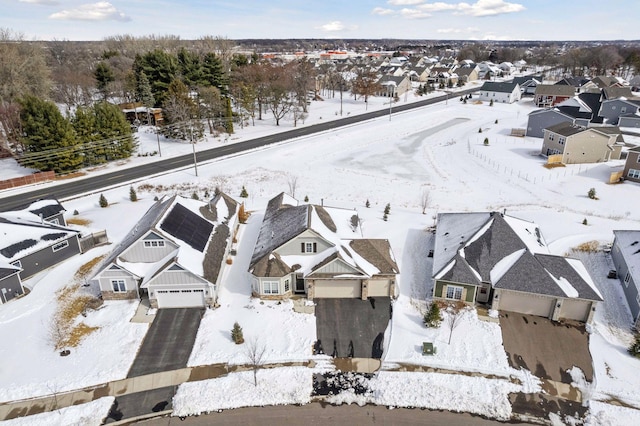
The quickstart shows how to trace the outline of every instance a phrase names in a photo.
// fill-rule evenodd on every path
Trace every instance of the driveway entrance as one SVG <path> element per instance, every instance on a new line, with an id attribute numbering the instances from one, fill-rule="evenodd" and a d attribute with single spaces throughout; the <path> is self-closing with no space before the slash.
<path id="1" fill-rule="evenodd" d="M 178 309 L 159 309 L 154 320 L 149 329 L 138 353 L 129 372 L 128 377 L 135 377 L 158 372 L 178 369 L 186 367 L 196 336 L 204 310 L 200 308 L 182 308 Z"/>
<path id="2" fill-rule="evenodd" d="M 380 359 L 384 349 L 384 334 L 391 316 L 391 300 L 387 297 L 364 299 L 315 299 L 316 306 L 315 308 L 317 336 L 316 350 L 335 357 L 375 358 Z"/>
<path id="3" fill-rule="evenodd" d="M 561 322 L 554 322 L 542 317 L 511 312 L 500 312 L 500 319 L 504 348 L 507 353 L 510 365 L 517 369 L 521 367 L 527 369 L 540 378 L 569 384 L 573 381 L 567 371 L 574 366 L 579 367 L 583 372 L 587 381 L 592 382 L 593 376 L 592 361 L 588 344 L 588 334 L 583 323 L 571 321 Z"/>

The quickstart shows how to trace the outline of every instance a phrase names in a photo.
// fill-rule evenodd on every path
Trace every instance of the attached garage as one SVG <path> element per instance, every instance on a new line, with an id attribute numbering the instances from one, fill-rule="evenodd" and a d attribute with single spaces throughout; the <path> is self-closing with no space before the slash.
<path id="1" fill-rule="evenodd" d="M 560 312 L 560 318 L 563 319 L 575 320 L 585 322 L 588 320 L 591 310 L 592 303 L 591 301 L 576 299 L 565 299 L 562 304 Z"/>
<path id="2" fill-rule="evenodd" d="M 506 290 L 502 290 L 498 292 L 499 304 L 499 310 L 515 312 L 534 315 L 549 318 L 553 311 L 556 299 L 552 297 L 543 296 L 529 293 L 525 293 Z"/>
<path id="3" fill-rule="evenodd" d="M 170 290 L 156 290 L 156 296 L 158 308 L 176 308 L 199 307 L 205 307 L 204 289 L 172 289 Z"/>
<path id="4" fill-rule="evenodd" d="M 368 297 L 387 297 L 394 296 L 390 294 L 390 289 L 391 285 L 389 280 L 369 280 L 368 285 Z"/>
<path id="5" fill-rule="evenodd" d="M 315 280 L 314 285 L 314 298 L 361 298 L 361 280 Z"/>

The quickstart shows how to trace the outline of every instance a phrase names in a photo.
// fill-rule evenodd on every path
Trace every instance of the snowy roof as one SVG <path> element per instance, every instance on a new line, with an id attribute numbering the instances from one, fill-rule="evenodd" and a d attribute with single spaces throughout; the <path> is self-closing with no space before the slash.
<path id="1" fill-rule="evenodd" d="M 154 232 L 175 243 L 180 247 L 178 252 L 167 257 L 164 261 L 165 265 L 169 257 L 173 258 L 178 257 L 182 265 L 198 275 L 203 275 L 203 262 L 212 235 L 217 226 L 224 226 L 220 223 L 206 218 L 202 214 L 210 211 L 207 203 L 174 195 L 156 202 L 145 214 L 102 263 L 101 271 L 109 264 L 114 263 L 141 277 L 146 277 L 153 268 L 158 269 L 157 262 L 147 263 L 127 263 L 118 258 L 138 240 L 150 232 Z M 224 197 L 217 198 L 216 206 L 225 209 L 225 214 L 229 215 Z"/>
<path id="2" fill-rule="evenodd" d="M 10 264 L 1 260 L 0 261 L 0 280 L 2 280 L 18 273 L 22 270 L 18 267 Z"/>
<path id="3" fill-rule="evenodd" d="M 53 198 L 49 198 L 47 199 L 41 199 L 31 203 L 22 206 L 12 210 L 13 213 L 22 214 L 30 213 L 36 216 L 35 220 L 39 220 L 40 216 L 44 219 L 57 215 L 66 211 L 57 199 Z"/>
<path id="4" fill-rule="evenodd" d="M 535 223 L 499 213 L 447 213 L 439 215 L 436 236 L 434 255 L 434 279 L 477 285 L 487 282 L 496 288 L 567 298 L 574 297 L 592 300 L 602 300 L 588 275 L 584 273 L 580 262 L 573 259 L 571 263 L 562 257 L 550 255 L 547 245 L 538 227 Z"/>
<path id="5" fill-rule="evenodd" d="M 9 212 L 5 213 L 0 213 L 0 234 L 2 237 L 0 244 L 0 259 L 10 263 L 44 248 L 49 247 L 60 241 L 65 240 L 72 236 L 79 234 L 79 231 L 53 224 L 45 221 L 41 223 L 40 219 L 30 213 L 27 213 L 27 218 L 23 219 L 15 214 L 17 212 Z"/>
<path id="6" fill-rule="evenodd" d="M 517 83 L 507 82 L 498 82 L 486 81 L 480 89 L 480 90 L 485 91 L 503 93 L 511 93 L 519 87 Z"/>
<path id="7" fill-rule="evenodd" d="M 294 270 L 304 275 L 317 271 L 325 265 L 337 259 L 352 267 L 356 275 L 398 274 L 398 268 L 388 241 L 383 239 L 353 239 L 354 230 L 351 225 L 358 212 L 353 210 L 327 207 L 315 205 L 299 205 L 296 199 L 282 193 L 269 201 L 249 268 L 254 275 L 265 277 L 281 277 Z M 328 242 L 331 247 L 319 253 L 313 254 L 279 256 L 275 250 L 307 230 Z"/>

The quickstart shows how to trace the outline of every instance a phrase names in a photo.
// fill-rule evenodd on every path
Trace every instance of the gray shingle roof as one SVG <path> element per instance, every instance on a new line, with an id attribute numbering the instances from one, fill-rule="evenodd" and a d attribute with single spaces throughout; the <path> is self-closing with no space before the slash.
<path id="1" fill-rule="evenodd" d="M 571 97 L 575 95 L 575 88 L 572 86 L 563 85 L 547 84 L 541 84 L 536 86 L 535 95 L 551 95 L 558 96 Z"/>
<path id="2" fill-rule="evenodd" d="M 512 93 L 518 85 L 517 83 L 509 82 L 493 82 L 489 81 L 484 83 L 480 90 L 482 91 L 486 91 L 502 93 Z"/>
<path id="3" fill-rule="evenodd" d="M 545 129 L 553 133 L 561 135 L 566 137 L 574 135 L 582 132 L 586 130 L 585 128 L 580 126 L 576 126 L 569 122 L 562 122 L 557 124 L 550 126 Z"/>
<path id="4" fill-rule="evenodd" d="M 388 240 L 382 239 L 355 239 L 350 242 L 349 246 L 359 255 L 378 269 L 381 274 L 395 274 L 399 273 L 398 267 L 394 259 L 392 258 L 390 245 Z"/>
<path id="5" fill-rule="evenodd" d="M 457 252 L 454 258 L 455 264 L 446 272 L 439 277 L 439 279 L 447 281 L 469 284 L 476 285 L 480 285 L 481 281 L 477 277 L 466 262 L 464 258 Z"/>
<path id="6" fill-rule="evenodd" d="M 438 215 L 437 222 L 433 260 L 434 260 L 433 270 L 434 276 L 438 273 L 455 257 L 460 246 L 460 242 L 465 242 L 483 226 L 490 219 L 490 213 L 486 212 L 477 212 L 475 213 L 446 213 Z"/>
<path id="7" fill-rule="evenodd" d="M 536 254 L 535 257 L 550 274 L 557 278 L 565 278 L 578 293 L 578 298 L 591 300 L 602 301 L 602 298 L 594 290 L 569 263 L 566 258 L 559 256 Z"/>
<path id="8" fill-rule="evenodd" d="M 546 271 L 542 264 L 529 251 L 525 251 L 509 270 L 494 284 L 495 288 L 512 290 L 530 293 L 560 297 L 566 297 L 565 293 L 561 289 Z"/>
<path id="9" fill-rule="evenodd" d="M 310 205 L 293 206 L 284 204 L 285 193 L 282 193 L 269 201 L 250 263 L 250 267 L 254 267 L 261 258 L 270 253 L 275 249 L 306 230 L 309 225 Z"/>

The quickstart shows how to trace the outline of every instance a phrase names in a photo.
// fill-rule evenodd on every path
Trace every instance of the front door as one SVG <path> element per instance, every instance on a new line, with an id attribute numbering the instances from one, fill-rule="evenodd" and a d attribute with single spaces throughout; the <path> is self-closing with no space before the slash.
<path id="1" fill-rule="evenodd" d="M 300 277 L 302 276 L 297 276 L 295 282 L 295 293 L 305 293 L 305 283 L 304 278 Z"/>

